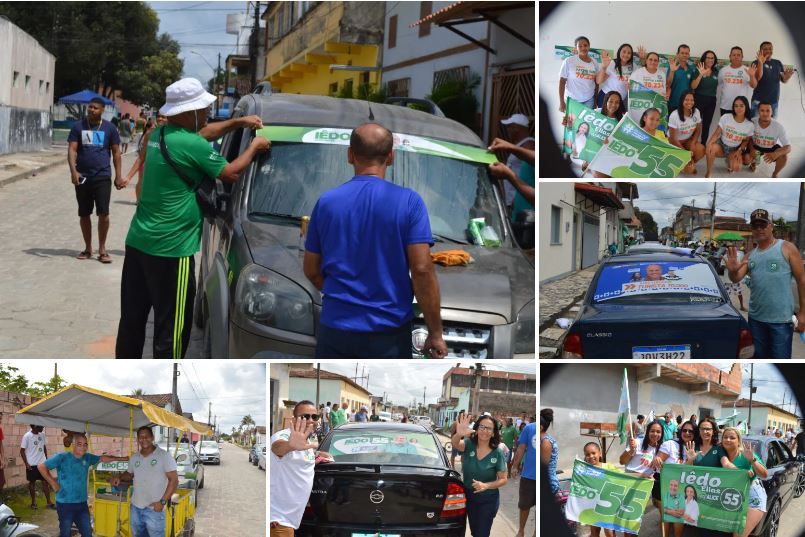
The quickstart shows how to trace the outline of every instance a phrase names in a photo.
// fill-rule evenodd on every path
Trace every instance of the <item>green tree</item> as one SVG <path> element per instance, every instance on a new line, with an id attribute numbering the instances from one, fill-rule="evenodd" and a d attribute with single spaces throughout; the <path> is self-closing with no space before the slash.
<path id="1" fill-rule="evenodd" d="M 57 374 L 55 375 L 45 382 L 34 382 L 27 392 L 30 395 L 36 397 L 44 397 L 58 391 L 66 386 L 67 386 L 66 380 Z"/>
<path id="2" fill-rule="evenodd" d="M 25 376 L 21 374 L 18 374 L 19 369 L 13 366 L 2 364 L 0 364 L 0 389 L 9 392 L 27 394 L 30 387 L 29 383 Z"/>
<path id="3" fill-rule="evenodd" d="M 137 388 L 133 390 L 132 391 L 130 395 L 133 397 L 140 397 L 146 394 L 143 388 Z"/>
<path id="4" fill-rule="evenodd" d="M 644 235 L 647 240 L 657 240 L 658 234 L 658 228 L 657 224 L 650 213 L 641 211 L 638 207 L 634 207 L 635 214 L 640 221 L 643 229 Z"/>
<path id="5" fill-rule="evenodd" d="M 445 116 L 466 126 L 478 133 L 478 114 L 479 103 L 475 93 L 481 81 L 480 76 L 473 73 L 467 80 L 459 79 L 448 80 L 433 87 L 432 93 L 425 97 L 434 102 L 444 112 Z"/>
<path id="6" fill-rule="evenodd" d="M 54 96 L 58 97 L 84 89 L 100 90 L 106 96 L 112 96 L 116 90 L 121 90 L 123 97 L 137 104 L 151 104 L 156 101 L 151 91 L 143 93 L 152 102 L 144 101 L 139 79 L 131 76 L 131 71 L 140 71 L 151 77 L 169 65 L 171 69 L 169 79 L 172 83 L 181 73 L 181 63 L 178 59 L 179 48 L 178 43 L 165 34 L 157 36 L 159 21 L 156 12 L 143 2 L 0 2 L 0 13 L 33 37 L 56 57 Z M 173 62 L 167 62 L 162 56 L 163 52 L 173 57 Z M 155 83 L 164 83 L 165 77 L 155 79 Z"/>
<path id="7" fill-rule="evenodd" d="M 773 221 L 774 231 L 776 236 L 780 238 L 785 238 L 793 229 L 791 224 L 785 221 L 785 218 L 780 217 Z"/>

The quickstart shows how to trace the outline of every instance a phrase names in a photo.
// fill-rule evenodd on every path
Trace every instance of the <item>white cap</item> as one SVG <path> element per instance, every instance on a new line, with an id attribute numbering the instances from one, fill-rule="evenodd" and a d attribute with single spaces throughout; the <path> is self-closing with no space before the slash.
<path id="1" fill-rule="evenodd" d="M 204 90 L 200 82 L 194 78 L 184 78 L 176 82 L 166 88 L 166 103 L 159 109 L 159 113 L 168 116 L 174 116 L 180 113 L 208 108 L 216 99 L 216 97 Z"/>
<path id="2" fill-rule="evenodd" d="M 528 128 L 529 126 L 529 120 L 524 114 L 516 113 L 507 119 L 501 120 L 502 124 L 507 125 L 516 124 Z"/>

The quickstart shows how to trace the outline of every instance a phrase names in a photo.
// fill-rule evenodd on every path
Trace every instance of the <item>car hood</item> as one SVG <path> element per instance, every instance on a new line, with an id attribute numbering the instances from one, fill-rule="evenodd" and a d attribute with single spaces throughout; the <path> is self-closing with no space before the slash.
<path id="1" fill-rule="evenodd" d="M 474 262 L 464 267 L 449 267 L 435 266 L 440 288 L 442 309 L 485 313 L 502 317 L 507 322 L 513 322 L 521 309 L 534 298 L 535 269 L 518 248 L 486 248 L 477 246 L 447 243 L 436 243 L 430 251 L 435 252 L 447 250 L 462 250 L 470 254 Z M 242 228 L 254 262 L 288 277 L 304 288 L 313 298 L 314 304 L 321 305 L 321 295 L 305 276 L 302 269 L 303 253 L 298 249 L 299 226 L 252 221 L 243 218 Z"/>

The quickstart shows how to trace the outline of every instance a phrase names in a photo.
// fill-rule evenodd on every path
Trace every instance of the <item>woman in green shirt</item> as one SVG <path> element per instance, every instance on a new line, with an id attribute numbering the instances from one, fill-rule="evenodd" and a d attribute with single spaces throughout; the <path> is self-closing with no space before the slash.
<path id="1" fill-rule="evenodd" d="M 750 444 L 742 442 L 740 431 L 733 427 L 725 427 L 722 436 L 722 443 L 725 453 L 721 460 L 721 464 L 724 468 L 741 469 L 747 470 L 752 480 L 749 490 L 749 505 L 745 527 L 743 533 L 734 533 L 732 537 L 747 537 L 763 517 L 766 510 L 767 495 L 759 479 L 768 477 L 768 471 L 752 449 Z"/>
<path id="2" fill-rule="evenodd" d="M 456 432 L 451 439 L 453 447 L 462 453 L 461 468 L 467 501 L 467 517 L 472 537 L 489 537 L 493 521 L 499 508 L 499 488 L 507 483 L 507 467 L 503 452 L 499 446 L 501 442 L 497 422 L 488 415 L 483 415 L 478 418 L 472 428 L 468 427 L 472 416 L 458 417 Z"/>
<path id="3" fill-rule="evenodd" d="M 712 50 L 708 50 L 701 56 L 699 64 L 697 64 L 699 85 L 695 88 L 695 105 L 701 113 L 702 121 L 701 143 L 705 146 L 709 135 L 710 127 L 715 110 L 717 98 L 718 74 L 718 61 L 715 54 Z"/>
<path id="4" fill-rule="evenodd" d="M 700 421 L 695 441 L 688 442 L 686 446 L 687 455 L 685 463 L 698 466 L 721 467 L 721 459 L 725 454 L 724 450 L 719 444 L 718 428 L 714 418 L 708 417 Z"/>

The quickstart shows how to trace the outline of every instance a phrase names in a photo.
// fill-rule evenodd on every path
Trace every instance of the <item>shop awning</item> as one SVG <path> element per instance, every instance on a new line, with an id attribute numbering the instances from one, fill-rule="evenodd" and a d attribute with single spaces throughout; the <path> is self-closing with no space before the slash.
<path id="1" fill-rule="evenodd" d="M 141 426 L 159 425 L 205 435 L 213 435 L 212 429 L 146 401 L 73 384 L 18 411 L 15 415 L 16 422 L 113 436 L 126 437 L 131 429 L 135 430 Z"/>
<path id="2" fill-rule="evenodd" d="M 611 189 L 587 183 L 575 183 L 575 191 L 583 195 L 600 206 L 622 209 L 625 208 L 623 204 L 616 196 Z"/>
<path id="3" fill-rule="evenodd" d="M 446 28 L 467 40 L 492 53 L 497 54 L 494 49 L 461 31 L 454 27 L 464 24 L 487 21 L 497 26 L 519 40 L 531 47 L 535 47 L 534 42 L 498 20 L 499 14 L 503 12 L 516 9 L 533 8 L 534 4 L 530 2 L 478 1 L 458 1 L 432 13 L 410 25 L 409 29 L 421 24 L 430 22 Z"/>

